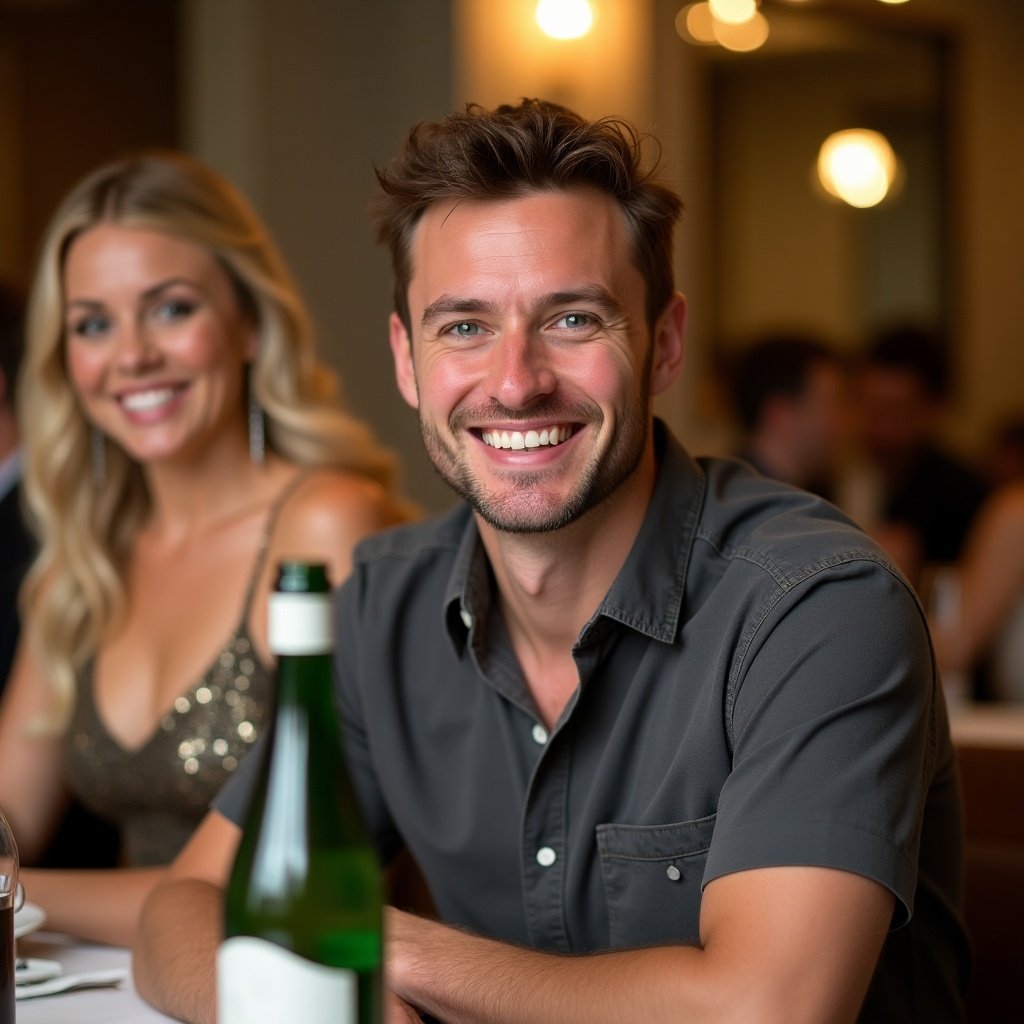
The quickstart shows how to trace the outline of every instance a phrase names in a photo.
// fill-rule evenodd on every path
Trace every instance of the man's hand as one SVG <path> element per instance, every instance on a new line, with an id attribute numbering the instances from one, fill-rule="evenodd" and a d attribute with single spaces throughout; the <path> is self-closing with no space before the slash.
<path id="1" fill-rule="evenodd" d="M 393 993 L 389 991 L 385 995 L 385 1024 L 421 1024 L 421 1017 L 415 1010 Z"/>

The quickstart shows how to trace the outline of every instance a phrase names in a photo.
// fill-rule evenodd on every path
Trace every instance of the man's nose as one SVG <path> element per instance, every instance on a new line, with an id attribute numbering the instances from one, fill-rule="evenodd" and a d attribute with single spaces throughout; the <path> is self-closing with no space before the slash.
<path id="1" fill-rule="evenodd" d="M 525 330 L 517 329 L 505 333 L 493 346 L 488 385 L 492 397 L 508 408 L 523 408 L 541 396 L 550 394 L 555 390 L 556 378 L 550 367 L 544 343 Z"/>

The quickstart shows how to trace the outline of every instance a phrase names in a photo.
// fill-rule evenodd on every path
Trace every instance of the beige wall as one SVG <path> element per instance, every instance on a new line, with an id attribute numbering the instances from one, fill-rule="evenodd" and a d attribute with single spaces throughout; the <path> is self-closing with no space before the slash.
<path id="1" fill-rule="evenodd" d="M 266 218 L 302 286 L 319 325 L 323 351 L 343 376 L 345 395 L 354 411 L 370 421 L 382 439 L 402 453 L 406 489 L 429 508 L 441 508 L 453 499 L 423 456 L 414 414 L 401 401 L 394 386 L 387 337 L 387 319 L 391 306 L 391 281 L 386 254 L 373 243 L 367 209 L 373 186 L 372 165 L 388 158 L 409 126 L 419 119 L 440 117 L 449 109 L 451 64 L 448 0 L 190 0 L 185 8 L 186 146 L 238 181 Z"/>

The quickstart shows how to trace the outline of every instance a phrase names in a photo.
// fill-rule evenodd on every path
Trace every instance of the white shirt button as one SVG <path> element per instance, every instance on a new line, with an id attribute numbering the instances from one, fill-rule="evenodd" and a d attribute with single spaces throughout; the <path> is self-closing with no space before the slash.
<path id="1" fill-rule="evenodd" d="M 556 852 L 551 847 L 542 847 L 537 851 L 536 856 L 537 863 L 543 867 L 549 867 L 553 865 L 557 858 Z"/>
<path id="2" fill-rule="evenodd" d="M 467 629 L 472 628 L 473 622 L 473 616 L 464 608 L 460 608 L 460 618 Z"/>
<path id="3" fill-rule="evenodd" d="M 678 881 L 681 877 L 681 871 L 676 865 L 669 865 L 666 870 L 667 877 L 672 881 Z"/>
<path id="4" fill-rule="evenodd" d="M 543 745 L 547 743 L 549 735 L 546 729 L 538 723 L 533 726 L 532 731 L 532 737 L 538 745 Z"/>

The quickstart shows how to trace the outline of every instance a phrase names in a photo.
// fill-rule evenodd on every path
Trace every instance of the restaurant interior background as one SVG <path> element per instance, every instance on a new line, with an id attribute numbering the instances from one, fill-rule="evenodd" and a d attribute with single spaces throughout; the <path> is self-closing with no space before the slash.
<path id="1" fill-rule="evenodd" d="M 154 144 L 181 146 L 212 163 L 242 186 L 273 228 L 312 302 L 328 357 L 343 372 L 348 400 L 403 455 L 406 487 L 429 509 L 452 500 L 421 454 L 415 420 L 394 389 L 385 332 L 391 285 L 385 254 L 373 244 L 366 212 L 374 162 L 387 159 L 413 121 L 437 117 L 469 100 L 489 105 L 531 94 L 563 101 L 588 115 L 623 114 L 661 139 L 663 172 L 684 195 L 686 209 L 677 241 L 678 283 L 689 299 L 687 367 L 675 390 L 659 400 L 659 410 L 695 451 L 717 451 L 729 444 L 729 419 L 714 383 L 722 355 L 763 329 L 792 327 L 818 331 L 840 346 L 854 350 L 870 330 L 895 319 L 914 319 L 938 330 L 951 346 L 957 382 L 947 430 L 952 443 L 968 455 L 978 451 L 1002 416 L 1024 409 L 1024 376 L 1018 335 L 1024 319 L 1024 198 L 1018 170 L 1024 161 L 1024 5 L 1012 0 L 912 0 L 898 5 L 872 0 L 760 0 L 770 31 L 766 45 L 746 54 L 684 40 L 675 25 L 684 0 L 590 0 L 594 24 L 584 37 L 557 41 L 541 33 L 532 0 L 0 0 L 0 275 L 25 282 L 39 233 L 61 193 L 89 167 L 129 147 Z M 816 150 L 827 133 L 845 127 L 878 127 L 890 137 L 902 165 L 896 195 L 875 209 L 857 209 L 827 197 L 811 179 Z"/>
<path id="2" fill-rule="evenodd" d="M 89 168 L 128 148 L 157 144 L 190 150 L 236 180 L 267 219 L 297 273 L 319 322 L 324 351 L 343 374 L 347 399 L 403 457 L 406 490 L 430 510 L 452 501 L 422 455 L 416 420 L 394 389 L 386 328 L 392 288 L 386 254 L 373 244 L 367 215 L 373 164 L 387 159 L 415 120 L 436 118 L 470 100 L 490 105 L 532 94 L 563 101 L 589 116 L 623 114 L 661 140 L 663 174 L 679 188 L 687 206 L 677 238 L 677 278 L 689 301 L 687 366 L 678 386 L 659 400 L 659 410 L 693 451 L 720 451 L 730 443 L 730 421 L 715 381 L 724 356 L 761 330 L 789 327 L 815 331 L 852 352 L 872 330 L 894 320 L 916 319 L 947 339 L 956 374 L 947 440 L 966 455 L 978 455 L 1001 418 L 1024 412 L 1024 361 L 1021 357 L 1024 250 L 1024 4 L 1018 0 L 760 0 L 770 31 L 766 45 L 751 53 L 692 43 L 677 32 L 677 16 L 689 0 L 591 0 L 593 28 L 579 39 L 554 40 L 540 32 L 530 0 L 0 0 L 0 276 L 26 284 L 38 236 L 62 193 Z M 1007 772 L 1000 752 L 979 748 L 967 762 L 968 916 L 977 944 L 974 1021 L 1009 1019 L 992 1009 L 1024 1000 L 1019 983 L 1024 865 L 1023 773 Z M 901 166 L 893 196 L 875 208 L 857 209 L 825 196 L 812 174 L 817 148 L 829 132 L 848 127 L 880 128 L 892 141 Z"/>

